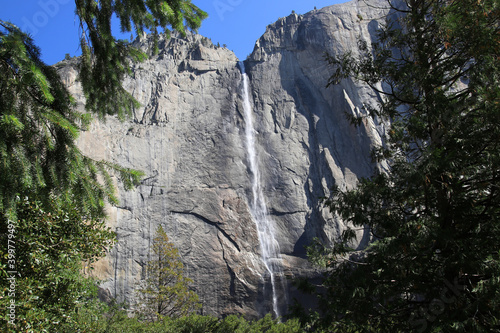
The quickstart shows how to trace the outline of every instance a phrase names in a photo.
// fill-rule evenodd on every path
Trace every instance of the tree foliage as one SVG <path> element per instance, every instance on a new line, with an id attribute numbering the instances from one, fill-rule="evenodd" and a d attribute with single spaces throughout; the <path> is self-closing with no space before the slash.
<path id="1" fill-rule="evenodd" d="M 78 318 L 78 325 L 64 326 L 64 332 L 69 333 L 86 331 L 100 333 L 124 333 L 128 332 L 173 333 L 260 333 L 264 332 L 271 333 L 295 333 L 304 332 L 298 320 L 292 319 L 285 322 L 281 322 L 276 319 L 272 319 L 271 314 L 266 315 L 264 318 L 253 321 L 247 320 L 241 316 L 231 315 L 221 319 L 211 316 L 204 316 L 196 314 L 192 314 L 178 318 L 165 317 L 162 321 L 158 321 L 153 323 L 143 322 L 134 317 L 130 318 L 125 311 L 113 308 L 106 310 L 108 312 L 96 316 L 95 313 L 80 312 Z"/>
<path id="2" fill-rule="evenodd" d="M 113 177 L 118 176 L 126 189 L 138 184 L 143 173 L 104 161 L 95 161 L 85 156 L 76 145 L 77 136 L 90 122 L 92 115 L 76 110 L 74 102 L 55 69 L 40 61 L 40 51 L 31 38 L 9 22 L 0 21 L 0 236 L 2 261 L 0 268 L 2 294 L 0 300 L 3 306 L 15 302 L 16 320 L 1 329 L 44 331 L 56 331 L 61 323 L 70 321 L 76 309 L 90 297 L 92 281 L 83 278 L 80 271 L 83 259 L 90 262 L 104 253 L 104 249 L 112 243 L 114 236 L 104 225 L 106 202 L 117 204 Z M 162 1 L 138 0 L 106 1 L 76 0 L 76 11 L 82 27 L 80 69 L 80 79 L 86 98 L 86 110 L 102 116 L 115 114 L 122 118 L 138 103 L 122 88 L 122 82 L 129 69 L 129 61 L 143 59 L 144 55 L 125 42 L 116 40 L 112 34 L 110 21 L 113 15 L 119 17 L 122 31 L 130 31 L 133 26 L 138 34 L 148 30 L 158 34 L 157 29 L 172 29 L 185 33 L 186 28 L 196 29 L 206 14 L 187 0 Z M 2 325 L 7 324 L 9 311 L 0 313 Z M 8 280 L 14 273 L 17 279 Z"/>
<path id="3" fill-rule="evenodd" d="M 46 65 L 40 60 L 40 52 L 31 39 L 12 24 L 0 20 L 0 137 L 0 235 L 2 263 L 0 270 L 3 300 L 14 300 L 18 309 L 17 325 L 45 328 L 62 320 L 61 313 L 71 313 L 75 308 L 78 297 L 88 293 L 88 283 L 81 279 L 79 260 L 90 259 L 103 253 L 102 249 L 110 244 L 114 236 L 103 225 L 105 202 L 117 203 L 112 182 L 113 173 L 121 178 L 127 189 L 138 183 L 142 173 L 103 161 L 95 161 L 82 154 L 75 142 L 79 132 L 89 121 L 89 115 L 79 113 L 74 108 L 73 101 L 54 68 Z M 9 271 L 16 272 L 15 294 L 10 292 Z"/>
<path id="4" fill-rule="evenodd" d="M 76 311 L 91 301 L 96 288 L 93 281 L 81 275 L 82 263 L 89 265 L 98 258 L 105 254 L 106 248 L 112 244 L 115 235 L 104 225 L 104 220 L 90 220 L 84 221 L 82 212 L 79 208 L 66 206 L 62 209 L 55 201 L 50 208 L 38 201 L 31 201 L 26 197 L 17 201 L 17 220 L 9 220 L 5 215 L 1 215 L 1 228 L 2 240 L 7 246 L 0 247 L 0 256 L 6 260 L 1 263 L 2 283 L 2 295 L 0 299 L 1 309 L 7 309 L 1 313 L 0 327 L 3 332 L 16 331 L 53 331 L 66 324 L 75 323 Z"/>
<path id="5" fill-rule="evenodd" d="M 148 262 L 146 268 L 146 277 L 138 291 L 140 299 L 139 312 L 146 320 L 153 321 L 161 320 L 164 317 L 178 317 L 187 315 L 187 314 L 200 308 L 201 306 L 198 301 L 198 295 L 188 288 L 192 280 L 184 276 L 184 267 L 179 255 L 178 250 L 169 240 L 167 235 L 161 226 L 159 226 L 153 241 L 152 250 L 152 258 Z"/>
<path id="6" fill-rule="evenodd" d="M 328 58 L 335 71 L 329 84 L 350 78 L 366 83 L 383 95 L 379 109 L 369 111 L 392 123 L 384 145 L 374 152 L 374 158 L 388 161 L 391 166 L 390 172 L 361 180 L 355 189 L 343 193 L 335 189 L 327 203 L 332 210 L 355 227 L 370 233 L 373 241 L 365 250 L 356 252 L 349 246 L 355 236 L 354 229 L 348 229 L 340 242 L 331 249 L 317 244 L 309 249 L 312 259 L 327 267 L 321 299 L 325 312 L 324 323 L 331 331 L 348 332 L 352 331 L 491 332 L 500 327 L 500 179 L 500 3 L 496 0 L 409 0 L 394 2 L 386 24 L 379 30 L 378 41 L 371 49 L 362 43 L 359 58 L 350 54 L 332 55 Z"/>
<path id="7" fill-rule="evenodd" d="M 138 183 L 141 173 L 102 161 L 95 161 L 83 155 L 76 145 L 75 141 L 81 129 L 87 125 L 91 116 L 74 110 L 73 100 L 54 68 L 46 65 L 40 59 L 40 51 L 34 44 L 32 39 L 10 23 L 1 21 L 0 26 L 0 70 L 2 74 L 0 80 L 0 210 L 5 213 L 10 210 L 15 218 L 15 202 L 18 195 L 36 195 L 39 200 L 56 200 L 63 204 L 69 204 L 76 201 L 81 205 L 82 212 L 90 217 L 103 217 L 104 199 L 114 203 L 117 201 L 112 184 L 110 171 L 117 171 L 127 189 Z M 101 176 L 104 182 L 98 181 Z"/>
<path id="8" fill-rule="evenodd" d="M 129 115 L 138 102 L 122 87 L 122 82 L 125 76 L 130 73 L 128 62 L 132 60 L 138 61 L 144 59 L 145 55 L 125 41 L 116 39 L 113 35 L 111 21 L 114 14 L 119 19 L 122 32 L 129 32 L 133 29 L 137 36 L 141 36 L 145 32 L 152 32 L 156 37 L 160 30 L 166 33 L 170 33 L 170 28 L 185 35 L 186 28 L 194 30 L 200 27 L 202 21 L 208 15 L 188 0 L 168 0 L 164 1 L 146 0 L 106 0 L 102 1 L 88 0 L 75 0 L 76 6 L 76 12 L 79 18 L 82 31 L 81 43 L 82 55 L 80 73 L 80 78 L 86 98 L 86 107 L 102 116 L 118 114 L 120 118 Z M 156 42 L 152 51 L 156 52 Z"/>

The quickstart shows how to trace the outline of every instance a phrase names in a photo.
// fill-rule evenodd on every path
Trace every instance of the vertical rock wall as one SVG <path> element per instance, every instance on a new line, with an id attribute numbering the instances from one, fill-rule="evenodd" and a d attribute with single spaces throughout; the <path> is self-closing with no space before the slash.
<path id="1" fill-rule="evenodd" d="M 241 95 L 241 75 L 235 55 L 225 48 L 215 47 L 208 39 L 191 33 L 185 38 L 175 37 L 160 41 L 160 54 L 134 66 L 133 75 L 125 84 L 142 105 L 129 121 L 121 122 L 111 117 L 93 124 L 79 139 L 80 148 L 90 156 L 144 171 L 147 175 L 138 189 L 125 192 L 118 181 L 120 205 L 109 209 L 109 223 L 117 232 L 118 242 L 95 267 L 94 274 L 104 279 L 101 295 L 135 303 L 134 285 L 142 278 L 152 239 L 157 226 L 161 224 L 180 251 L 188 276 L 194 280 L 193 288 L 200 296 L 205 314 L 226 315 L 234 312 L 256 317 L 269 310 L 269 297 L 264 293 L 266 281 L 261 280 L 263 268 L 257 234 L 249 212 L 248 199 L 251 184 L 244 140 L 244 125 Z M 330 72 L 323 58 L 324 52 L 356 51 L 358 38 L 371 42 L 377 23 L 386 11 L 384 2 L 371 2 L 374 7 L 356 1 L 341 5 L 332 6 L 300 16 L 294 14 L 269 26 L 246 63 L 250 79 L 259 157 L 269 211 L 277 232 L 286 277 L 292 277 L 312 273 L 305 256 L 304 246 L 314 237 L 333 242 L 344 228 L 343 223 L 322 208 L 319 198 L 328 194 L 332 185 L 350 189 L 360 176 L 370 176 L 376 166 L 370 162 L 370 149 L 378 143 L 384 127 L 369 117 L 357 128 L 348 123 L 344 112 L 360 114 L 364 104 L 374 104 L 379 97 L 367 88 L 346 80 L 340 86 L 325 88 Z M 72 92 L 82 100 L 81 90 L 76 78 L 75 64 L 70 61 L 59 65 L 61 74 Z M 151 41 L 147 37 L 138 42 L 146 50 Z M 360 234 L 360 242 L 366 242 L 364 235 Z"/>
<path id="2" fill-rule="evenodd" d="M 338 86 L 325 87 L 332 72 L 325 60 L 325 53 L 340 54 L 348 51 L 358 55 L 358 41 L 362 40 L 370 45 L 375 36 L 375 31 L 386 12 L 387 3 L 383 1 L 375 2 L 353 1 L 313 11 L 301 16 L 293 14 L 268 26 L 265 33 L 257 42 L 253 52 L 247 61 L 251 78 L 260 142 L 262 162 L 266 164 L 266 189 L 269 204 L 282 233 L 282 252 L 291 255 L 303 255 L 303 245 L 307 244 L 315 237 L 328 241 L 335 240 L 343 230 L 343 223 L 324 210 L 318 199 L 327 195 L 334 184 L 342 189 L 353 187 L 359 177 L 370 177 L 376 168 L 383 168 L 372 163 L 370 153 L 373 147 L 380 144 L 385 125 L 368 116 L 359 127 L 351 125 L 346 115 L 367 116 L 364 106 L 375 106 L 380 96 L 367 87 L 347 79 Z"/>

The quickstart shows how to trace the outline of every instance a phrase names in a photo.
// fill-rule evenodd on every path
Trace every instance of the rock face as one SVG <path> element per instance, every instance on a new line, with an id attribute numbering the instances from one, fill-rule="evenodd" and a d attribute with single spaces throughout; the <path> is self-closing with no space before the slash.
<path id="1" fill-rule="evenodd" d="M 139 188 L 126 192 L 117 181 L 121 206 L 109 208 L 109 223 L 116 231 L 118 240 L 106 258 L 97 263 L 93 274 L 103 279 L 101 295 L 135 303 L 135 284 L 144 278 L 145 262 L 149 259 L 151 241 L 158 225 L 162 225 L 179 250 L 188 276 L 195 281 L 193 287 L 203 304 L 203 313 L 221 316 L 235 312 L 255 317 L 270 311 L 269 282 L 262 262 L 257 231 L 249 210 L 251 190 L 242 102 L 242 77 L 235 54 L 224 48 L 216 47 L 206 38 L 191 33 L 185 38 L 160 39 L 160 54 L 133 66 L 133 75 L 126 83 L 126 87 L 141 104 L 130 121 L 120 122 L 113 118 L 93 123 L 89 131 L 82 133 L 78 143 L 84 152 L 94 158 L 107 160 L 144 171 L 146 175 Z M 354 186 L 358 177 L 370 176 L 378 166 L 371 164 L 370 149 L 380 143 L 384 126 L 368 116 L 358 128 L 350 124 L 344 113 L 361 114 L 363 105 L 376 103 L 378 97 L 370 89 L 347 80 L 336 87 L 325 88 L 331 72 L 323 58 L 324 52 L 337 53 L 350 50 L 357 53 L 357 40 L 372 41 L 378 20 L 386 14 L 386 2 L 371 2 L 375 7 L 367 6 L 363 0 L 312 11 L 302 16 L 293 14 L 269 26 L 245 64 L 250 80 L 250 93 L 263 191 L 281 252 L 281 263 L 285 277 L 315 274 L 305 258 L 305 247 L 315 236 L 326 242 L 334 242 L 345 226 L 341 221 L 323 208 L 319 198 L 328 194 L 333 184 L 345 189 Z M 82 98 L 74 67 L 68 63 L 59 70 L 71 91 Z M 286 286 L 280 292 L 280 307 L 285 308 L 293 288 Z M 146 36 L 139 43 L 145 49 L 151 41 Z M 367 242 L 365 235 L 360 234 L 360 244 Z"/>

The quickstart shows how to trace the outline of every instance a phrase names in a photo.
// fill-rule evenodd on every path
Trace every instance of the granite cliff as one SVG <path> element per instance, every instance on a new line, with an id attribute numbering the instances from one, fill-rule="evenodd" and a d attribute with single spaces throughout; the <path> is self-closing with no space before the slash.
<path id="1" fill-rule="evenodd" d="M 160 52 L 146 61 L 133 65 L 133 75 L 126 82 L 126 87 L 141 104 L 130 120 L 123 122 L 111 117 L 94 123 L 79 139 L 79 147 L 92 158 L 109 160 L 147 173 L 141 185 L 133 191 L 124 191 L 118 182 L 120 206 L 109 208 L 109 224 L 117 232 L 118 242 L 96 266 L 93 274 L 103 279 L 101 295 L 127 301 L 134 305 L 134 286 L 143 277 L 152 237 L 160 223 L 180 251 L 188 276 L 194 280 L 193 288 L 199 294 L 205 314 L 226 315 L 234 312 L 256 317 L 271 311 L 270 278 L 261 256 L 261 245 L 250 207 L 252 171 L 247 150 L 243 101 L 242 73 L 235 55 L 227 49 L 214 46 L 207 38 L 189 33 L 185 38 L 174 35 L 169 39 L 160 38 Z M 359 127 L 351 126 L 344 113 L 362 114 L 363 105 L 374 104 L 379 96 L 366 87 L 347 80 L 334 87 L 325 87 L 331 73 L 323 57 L 325 50 L 333 54 L 349 50 L 356 53 L 358 39 L 371 43 L 378 24 L 387 11 L 385 1 L 367 1 L 356 1 L 312 11 L 304 15 L 293 14 L 268 26 L 265 33 L 257 42 L 253 52 L 244 63 L 249 78 L 248 93 L 253 112 L 256 154 L 259 166 L 261 187 L 280 254 L 276 259 L 283 275 L 279 277 L 278 306 L 283 311 L 294 292 L 287 280 L 293 277 L 316 274 L 305 258 L 304 246 L 316 237 L 326 242 L 334 242 L 344 228 L 343 222 L 323 208 L 319 198 L 328 194 L 333 184 L 345 189 L 354 186 L 358 177 L 370 176 L 379 165 L 374 165 L 370 158 L 371 147 L 380 144 L 384 126 L 368 116 Z M 71 91 L 83 101 L 73 62 L 59 64 L 61 74 Z M 146 51 L 152 40 L 148 36 L 136 42 Z M 359 234 L 360 246 L 366 243 L 367 236 Z"/>

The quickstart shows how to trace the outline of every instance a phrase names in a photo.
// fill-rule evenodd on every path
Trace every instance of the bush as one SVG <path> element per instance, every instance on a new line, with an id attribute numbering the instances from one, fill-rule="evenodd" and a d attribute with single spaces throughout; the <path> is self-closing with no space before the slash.
<path id="1" fill-rule="evenodd" d="M 270 314 L 259 320 L 254 321 L 250 321 L 240 316 L 232 315 L 221 319 L 211 316 L 206 316 L 194 314 L 177 318 L 168 317 L 164 317 L 162 321 L 152 322 L 142 322 L 136 318 L 129 318 L 123 307 L 117 306 L 108 307 L 102 304 L 95 307 L 85 309 L 79 312 L 76 320 L 76 324 L 71 326 L 65 326 L 62 331 L 68 333 L 84 332 L 107 333 L 120 333 L 124 332 L 129 333 L 258 333 L 262 332 L 273 333 L 287 333 L 302 332 L 301 326 L 298 320 L 294 319 L 281 323 L 277 320 L 273 320 Z"/>

